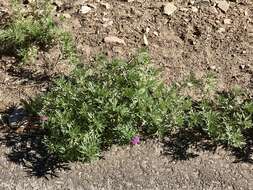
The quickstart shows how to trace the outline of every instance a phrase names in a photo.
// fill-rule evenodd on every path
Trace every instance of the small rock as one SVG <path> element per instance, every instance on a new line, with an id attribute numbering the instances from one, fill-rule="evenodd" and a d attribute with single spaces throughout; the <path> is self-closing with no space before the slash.
<path id="1" fill-rule="evenodd" d="M 86 5 L 82 5 L 80 11 L 80 13 L 85 14 L 86 14 L 92 10 L 91 7 L 90 7 Z"/>
<path id="2" fill-rule="evenodd" d="M 229 24 L 227 25 L 231 24 L 231 19 L 224 19 L 223 23 L 224 21 L 224 24 Z"/>
<path id="3" fill-rule="evenodd" d="M 5 118 L 3 114 L 0 114 L 0 125 L 3 125 L 5 122 Z"/>
<path id="4" fill-rule="evenodd" d="M 218 13 L 217 9 L 213 6 L 211 6 L 209 10 L 210 10 L 210 12 L 214 14 L 218 14 Z"/>
<path id="5" fill-rule="evenodd" d="M 111 19 L 103 17 L 102 20 L 104 23 L 109 21 Z"/>
<path id="6" fill-rule="evenodd" d="M 105 37 L 104 40 L 105 43 L 116 43 L 126 45 L 126 44 L 124 40 L 119 38 L 115 36 L 107 36 L 109 37 Z"/>
<path id="7" fill-rule="evenodd" d="M 105 27 L 105 28 L 109 26 L 112 26 L 113 25 L 113 21 L 111 20 L 108 21 L 104 23 L 103 22 L 103 27 Z"/>
<path id="8" fill-rule="evenodd" d="M 166 4 L 163 6 L 163 13 L 167 15 L 170 15 L 174 13 L 177 9 L 178 8 L 174 5 L 175 4 L 171 2 Z"/>
<path id="9" fill-rule="evenodd" d="M 198 12 L 198 8 L 197 8 L 193 6 L 192 7 L 192 12 L 197 13 Z"/>
<path id="10" fill-rule="evenodd" d="M 244 15 L 247 16 L 248 16 L 248 12 L 249 11 L 245 10 Z"/>
<path id="11" fill-rule="evenodd" d="M 187 24 L 190 20 L 188 18 L 184 18 L 184 20 Z"/>
<path id="12" fill-rule="evenodd" d="M 148 46 L 149 43 L 146 35 L 145 34 L 143 35 L 144 45 Z"/>
<path id="13" fill-rule="evenodd" d="M 226 0 L 221 0 L 217 1 L 217 3 L 218 8 L 220 8 L 223 12 L 227 12 L 229 8 L 230 5 L 229 4 Z"/>
<path id="14" fill-rule="evenodd" d="M 247 65 L 242 64 L 242 65 L 239 66 L 241 70 L 243 70 L 247 68 L 248 68 Z"/>
<path id="15" fill-rule="evenodd" d="M 188 10 L 188 8 L 183 8 L 185 7 L 179 9 L 182 11 L 185 12 L 189 11 Z"/>
<path id="16" fill-rule="evenodd" d="M 150 28 L 148 26 L 145 31 L 146 35 L 147 34 L 150 32 Z"/>
<path id="17" fill-rule="evenodd" d="M 217 69 L 215 65 L 213 65 L 209 67 L 209 69 L 215 71 Z"/>
<path id="18" fill-rule="evenodd" d="M 67 13 L 65 13 L 61 15 L 64 16 L 62 17 L 69 19 L 71 18 L 71 15 Z"/>
<path id="19" fill-rule="evenodd" d="M 220 33 L 222 33 L 226 31 L 224 28 L 219 28 L 218 31 Z"/>
<path id="20" fill-rule="evenodd" d="M 153 32 L 155 36 L 159 36 L 159 33 L 156 31 Z"/>
<path id="21" fill-rule="evenodd" d="M 12 113 L 11 112 L 8 118 L 8 122 L 11 127 L 16 127 L 18 124 L 19 123 L 23 121 L 26 115 L 26 112 L 24 108 L 20 106 L 16 108 L 15 108 Z"/>

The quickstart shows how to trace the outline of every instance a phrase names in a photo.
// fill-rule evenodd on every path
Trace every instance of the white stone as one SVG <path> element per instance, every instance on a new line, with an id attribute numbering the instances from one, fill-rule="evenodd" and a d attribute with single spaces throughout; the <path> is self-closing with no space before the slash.
<path id="1" fill-rule="evenodd" d="M 170 15 L 174 13 L 177 9 L 178 8 L 174 5 L 175 4 L 171 2 L 166 4 L 165 4 L 163 8 L 163 13 L 167 15 Z"/>
<path id="2" fill-rule="evenodd" d="M 86 14 L 92 10 L 91 7 L 90 7 L 86 5 L 82 5 L 80 11 L 80 13 L 85 14 Z"/>
<path id="3" fill-rule="evenodd" d="M 223 28 L 219 28 L 218 31 L 220 33 L 224 33 L 226 30 Z"/>
<path id="4" fill-rule="evenodd" d="M 108 21 L 103 24 L 103 27 L 108 27 L 113 25 L 113 21 L 111 20 Z"/>
<path id="5" fill-rule="evenodd" d="M 104 42 L 107 43 L 116 43 L 126 45 L 126 44 L 124 40 L 119 38 L 115 36 L 108 36 L 104 38 Z"/>
<path id="6" fill-rule="evenodd" d="M 149 43 L 146 35 L 144 33 L 143 37 L 144 43 L 147 47 Z"/>
<path id="7" fill-rule="evenodd" d="M 69 19 L 71 18 L 71 15 L 67 13 L 65 13 L 61 15 L 64 16 L 62 17 Z"/>
<path id="8" fill-rule="evenodd" d="M 223 12 L 227 12 L 229 8 L 230 5 L 229 4 L 226 0 L 219 0 L 218 2 L 217 0 L 217 5 Z"/>
<path id="9" fill-rule="evenodd" d="M 153 32 L 155 36 L 159 36 L 159 33 L 156 31 Z"/>
<path id="10" fill-rule="evenodd" d="M 193 6 L 192 7 L 192 12 L 197 13 L 198 12 L 198 8 L 197 8 Z"/>
<path id="11" fill-rule="evenodd" d="M 224 21 L 224 24 L 231 24 L 231 19 L 224 19 L 223 23 Z"/>

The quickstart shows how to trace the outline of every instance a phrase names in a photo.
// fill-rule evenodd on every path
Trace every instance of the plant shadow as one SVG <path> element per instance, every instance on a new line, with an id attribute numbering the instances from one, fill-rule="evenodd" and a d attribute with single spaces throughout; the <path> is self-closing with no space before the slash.
<path id="1" fill-rule="evenodd" d="M 218 150 L 218 146 L 225 150 L 231 155 L 235 157 L 234 163 L 243 162 L 253 164 L 253 130 L 249 131 L 245 134 L 246 140 L 246 144 L 243 149 L 236 148 L 232 148 L 227 145 L 223 145 L 212 141 L 208 136 L 197 130 L 191 129 L 182 129 L 176 133 L 166 137 L 163 141 L 163 154 L 172 157 L 173 160 L 188 160 L 195 157 L 199 156 L 199 152 L 204 151 L 209 151 L 214 153 Z"/>
<path id="2" fill-rule="evenodd" d="M 236 158 L 235 163 L 242 162 L 250 163 L 253 164 L 253 129 L 251 128 L 252 129 L 248 129 L 244 134 L 246 138 L 246 144 L 244 148 L 242 149 L 235 149 L 237 148 L 232 149 L 232 153 Z"/>
<path id="3" fill-rule="evenodd" d="M 45 133 L 42 129 L 36 128 L 29 130 L 25 130 L 21 132 L 14 131 L 13 129 L 7 129 L 7 125 L 0 132 L 2 134 L 0 138 L 0 143 L 9 149 L 8 153 L 6 153 L 8 160 L 22 166 L 25 170 L 29 176 L 34 176 L 39 178 L 42 177 L 48 178 L 49 177 L 58 177 L 57 173 L 61 170 L 70 170 L 68 163 L 61 160 L 55 155 L 50 153 L 47 148 L 43 143 Z M 6 124 L 6 118 L 4 122 Z"/>
<path id="4" fill-rule="evenodd" d="M 13 67 L 13 66 L 9 68 L 5 71 L 7 72 L 9 76 L 14 77 L 25 80 L 26 81 L 32 81 L 32 83 L 38 84 L 42 84 L 46 82 L 48 83 L 52 81 L 51 80 L 52 76 L 51 76 L 44 72 L 45 73 L 41 73 L 35 74 L 35 72 L 30 70 L 26 68 L 20 67 Z"/>
<path id="5" fill-rule="evenodd" d="M 194 158 L 198 156 L 198 152 L 199 150 L 210 151 L 214 152 L 217 147 L 217 145 L 213 143 L 207 138 L 204 137 L 203 134 L 198 131 L 194 130 L 192 130 L 182 129 L 176 133 L 172 134 L 165 138 L 163 142 L 163 154 L 171 156 L 173 160 L 190 160 L 188 159 Z"/>
<path id="6" fill-rule="evenodd" d="M 33 133 L 30 132 L 22 134 L 18 134 L 14 132 L 8 132 L 1 140 L 0 138 L 0 143 L 3 144 L 11 149 L 10 153 L 7 154 L 8 160 L 24 167 L 26 171 L 30 176 L 43 177 L 51 176 L 52 177 L 57 177 L 57 171 L 60 169 L 68 170 L 69 168 L 67 164 L 58 159 L 55 155 L 49 154 L 46 148 L 42 143 L 43 134 Z"/>

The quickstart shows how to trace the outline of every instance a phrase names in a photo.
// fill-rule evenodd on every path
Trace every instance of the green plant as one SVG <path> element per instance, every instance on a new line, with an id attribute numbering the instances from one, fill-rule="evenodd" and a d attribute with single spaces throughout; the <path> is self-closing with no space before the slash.
<path id="1" fill-rule="evenodd" d="M 205 79 L 205 85 L 193 77 L 185 83 L 169 87 L 160 80 L 160 76 L 158 71 L 149 65 L 149 60 L 147 52 L 141 52 L 135 59 L 129 62 L 118 60 L 109 61 L 104 57 L 99 57 L 96 63 L 83 66 L 78 65 L 69 77 L 64 77 L 57 79 L 54 85 L 49 92 L 34 100 L 31 104 L 27 104 L 27 109 L 34 115 L 40 115 L 45 116 L 49 119 L 42 124 L 47 133 L 44 142 L 51 152 L 57 153 L 62 158 L 68 160 L 91 160 L 98 157 L 104 148 L 109 147 L 113 144 L 128 144 L 132 139 L 139 140 L 139 136 L 147 138 L 156 136 L 160 137 L 186 129 L 188 130 L 192 129 L 197 130 L 209 136 L 212 140 L 230 145 L 230 146 L 242 148 L 245 144 L 245 138 L 244 134 L 246 130 L 253 127 L 252 123 L 253 117 L 253 101 L 244 94 L 238 94 L 238 90 L 231 93 L 212 93 L 214 98 L 210 98 L 206 95 L 197 101 L 180 93 L 182 89 L 191 85 L 183 85 L 190 82 L 195 84 L 200 88 L 204 88 L 203 92 L 210 93 L 211 89 L 208 85 L 215 86 L 213 77 Z"/>
<path id="2" fill-rule="evenodd" d="M 244 132 L 248 129 L 253 127 L 253 101 L 244 97 L 242 94 L 238 94 L 234 91 L 227 93 L 220 93 L 215 95 L 213 99 L 208 99 L 206 98 L 197 103 L 189 114 L 188 119 L 188 125 L 196 127 L 200 129 L 206 133 L 214 140 L 224 143 L 237 148 L 241 148 L 245 145 L 245 141 Z"/>
<path id="3" fill-rule="evenodd" d="M 67 36 L 67 33 L 59 29 L 53 20 L 51 13 L 50 1 L 41 1 L 37 0 L 30 3 L 30 7 L 26 9 L 20 5 L 19 1 L 14 0 L 12 1 L 13 9 L 12 21 L 3 27 L 0 31 L 0 53 L 13 55 L 19 59 L 23 62 L 27 62 L 33 60 L 36 55 L 38 50 L 45 50 L 54 45 L 58 43 L 62 46 L 63 54 L 65 58 L 70 59 L 70 62 L 74 62 L 72 57 L 75 57 L 77 63 L 77 56 L 75 52 L 74 45 L 72 44 L 71 37 L 61 37 L 63 36 Z"/>
<path id="4" fill-rule="evenodd" d="M 183 98 L 178 98 L 175 89 L 168 90 L 162 81 L 158 79 L 158 72 L 149 65 L 148 54 L 142 51 L 134 60 L 129 63 L 119 60 L 107 61 L 104 57 L 100 57 L 95 64 L 88 65 L 83 68 L 78 67 L 68 79 L 62 78 L 58 80 L 52 90 L 38 100 L 34 102 L 33 108 L 39 108 L 34 113 L 39 112 L 40 115 L 45 115 L 50 119 L 42 125 L 47 130 L 48 134 L 45 139 L 45 143 L 51 151 L 59 154 L 62 158 L 72 160 L 89 160 L 99 156 L 99 154 L 104 147 L 108 147 L 114 144 L 128 144 L 135 135 L 149 136 L 152 135 L 157 135 L 161 136 L 173 126 L 183 126 L 184 110 L 190 108 L 190 102 Z"/>
<path id="5" fill-rule="evenodd" d="M 253 102 L 249 95 L 237 87 L 229 92 L 223 92 L 221 93 L 216 91 L 216 80 L 214 74 L 209 74 L 203 79 L 197 80 L 192 74 L 187 82 L 188 83 L 193 84 L 189 86 L 201 91 L 201 99 L 194 102 L 194 106 L 190 109 L 192 110 L 187 114 L 186 125 L 187 127 L 196 128 L 202 132 L 208 135 L 212 140 L 238 148 L 243 148 L 246 143 L 244 133 L 248 129 L 253 127 L 253 112 L 252 108 Z M 184 84 L 183 87 L 187 87 Z"/>

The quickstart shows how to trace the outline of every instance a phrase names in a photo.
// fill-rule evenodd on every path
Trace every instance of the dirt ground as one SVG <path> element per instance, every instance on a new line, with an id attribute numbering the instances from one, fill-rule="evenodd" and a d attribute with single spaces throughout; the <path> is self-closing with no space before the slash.
<path id="1" fill-rule="evenodd" d="M 139 49 L 144 47 L 149 50 L 153 64 L 161 68 L 164 72 L 164 78 L 169 83 L 182 80 L 192 72 L 199 77 L 209 72 L 214 72 L 218 80 L 218 89 L 227 90 L 238 84 L 253 94 L 253 0 L 233 0 L 221 1 L 229 6 L 226 11 L 216 0 L 175 0 L 174 4 L 177 8 L 170 16 L 164 13 L 163 5 L 169 2 L 161 0 L 82 0 L 70 1 L 54 1 L 55 13 L 55 19 L 59 25 L 72 33 L 76 40 L 78 49 L 85 63 L 91 60 L 99 53 L 103 52 L 109 57 L 121 57 L 125 59 L 131 58 Z M 58 177 L 45 178 L 45 171 L 38 175 L 35 171 L 42 171 L 37 164 L 41 165 L 45 164 L 44 160 L 35 156 L 36 160 L 32 159 L 34 150 L 27 148 L 27 141 L 21 141 L 20 137 L 7 138 L 5 134 L 2 134 L 0 160 L 0 189 L 253 189 L 253 167 L 252 162 L 238 162 L 234 163 L 235 159 L 229 152 L 222 149 L 214 151 L 197 151 L 198 156 L 194 156 L 186 160 L 179 160 L 171 161 L 171 155 L 161 154 L 160 150 L 164 150 L 159 143 L 150 141 L 135 147 L 114 148 L 105 154 L 105 158 L 91 164 L 67 164 L 70 170 L 56 171 Z M 67 70 L 66 64 L 58 62 L 60 54 L 56 47 L 47 52 L 41 52 L 35 64 L 27 65 L 20 67 L 13 57 L 0 56 L 0 111 L 5 111 L 10 107 L 19 103 L 21 99 L 26 99 L 46 90 L 51 79 L 56 75 Z M 8 18 L 8 1 L 0 0 L 0 24 L 4 23 Z M 57 165 L 49 167 L 48 172 L 61 167 Z M 13 159 L 13 153 L 18 154 L 22 160 Z M 65 17 L 64 21 L 60 20 L 61 16 Z"/>

